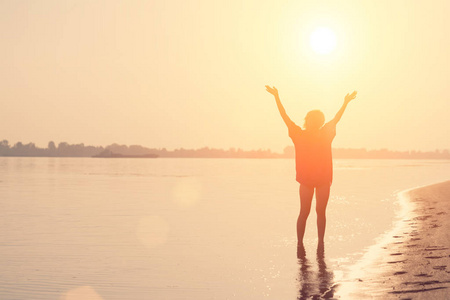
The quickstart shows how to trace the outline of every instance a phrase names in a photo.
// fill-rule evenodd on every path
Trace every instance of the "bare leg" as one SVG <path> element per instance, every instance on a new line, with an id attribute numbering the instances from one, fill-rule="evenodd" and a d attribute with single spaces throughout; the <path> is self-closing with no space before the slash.
<path id="1" fill-rule="evenodd" d="M 326 225 L 326 209 L 329 197 L 330 191 L 330 186 L 328 185 L 322 185 L 324 186 L 316 187 L 316 205 L 317 221 L 318 235 L 319 245 L 324 243 L 324 237 Z"/>
<path id="2" fill-rule="evenodd" d="M 299 194 L 300 192 L 300 200 L 301 204 L 300 213 L 297 222 L 297 232 L 298 244 L 299 246 L 303 246 L 303 239 L 305 230 L 306 222 L 310 212 L 311 205 L 312 199 L 314 192 L 314 188 L 309 187 L 304 185 L 300 185 Z"/>

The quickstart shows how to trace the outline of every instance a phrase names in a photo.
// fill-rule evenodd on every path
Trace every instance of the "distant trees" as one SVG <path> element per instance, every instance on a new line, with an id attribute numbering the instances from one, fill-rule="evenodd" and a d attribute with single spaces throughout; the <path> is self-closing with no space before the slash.
<path id="1" fill-rule="evenodd" d="M 6 139 L 0 142 L 0 156 L 22 156 L 45 157 L 87 157 L 95 155 L 99 153 L 105 149 L 103 147 L 85 146 L 83 144 L 79 144 L 71 145 L 65 142 L 60 142 L 57 148 L 53 141 L 50 141 L 47 148 L 42 148 L 36 147 L 34 143 L 23 144 L 22 142 L 17 142 L 14 146 L 10 147 L 9 143 Z"/>
<path id="2" fill-rule="evenodd" d="M 9 154 L 14 154 L 14 156 L 43 156 L 43 149 L 37 148 L 34 143 L 22 144 L 24 143 L 18 142 L 13 146 L 13 147 L 9 149 Z"/>
<path id="3" fill-rule="evenodd" d="M 57 149 L 55 143 L 52 141 L 51 140 L 48 144 L 48 148 L 47 146 L 48 151 L 48 155 L 51 156 L 56 156 L 56 151 Z"/>
<path id="4" fill-rule="evenodd" d="M 395 151 L 386 149 L 382 149 L 368 150 L 364 148 L 333 148 L 333 158 L 354 159 L 450 159 L 450 153 L 448 149 L 442 150 L 438 150 L 426 152 L 418 151 Z M 285 157 L 294 157 L 295 151 L 293 146 L 289 146 L 284 149 Z"/>
<path id="5" fill-rule="evenodd" d="M 18 142 L 11 147 L 7 139 L 0 141 L 0 156 L 23 156 L 46 157 L 91 157 L 97 155 L 106 150 L 112 153 L 127 156 L 142 156 L 154 154 L 160 157 L 210 158 L 293 158 L 295 154 L 294 146 L 285 147 L 282 154 L 273 152 L 269 149 L 245 150 L 238 148 L 221 149 L 205 147 L 197 149 L 189 149 L 179 148 L 169 152 L 166 148 L 157 149 L 144 147 L 140 145 L 134 145 L 128 146 L 115 143 L 105 147 L 99 146 L 85 146 L 83 143 L 79 144 L 69 144 L 66 142 L 60 142 L 57 147 L 54 141 L 49 141 L 47 148 L 39 148 L 33 143 L 23 144 L 22 142 Z M 437 150 L 428 152 L 414 151 L 393 151 L 386 149 L 382 149 L 376 150 L 335 148 L 333 151 L 334 158 L 386 159 L 450 159 L 450 154 L 449 150 Z"/>
<path id="6" fill-rule="evenodd" d="M 450 155 L 448 150 L 444 150 L 442 151 L 438 150 L 426 152 L 418 151 L 396 151 L 385 149 L 367 150 L 363 148 L 359 149 L 333 149 L 333 156 L 336 158 L 345 158 L 378 159 L 450 159 Z"/>
<path id="7" fill-rule="evenodd" d="M 0 143 L 0 155 L 5 156 L 7 156 L 9 153 L 10 149 L 9 142 L 6 140 L 2 140 Z"/>

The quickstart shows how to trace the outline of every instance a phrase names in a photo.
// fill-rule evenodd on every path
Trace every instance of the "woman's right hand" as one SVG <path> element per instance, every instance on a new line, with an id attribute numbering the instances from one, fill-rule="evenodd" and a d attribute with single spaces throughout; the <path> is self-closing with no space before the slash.
<path id="1" fill-rule="evenodd" d="M 271 87 L 267 85 L 264 87 L 266 87 L 266 91 L 267 91 L 271 94 L 276 97 L 278 96 L 278 91 L 275 87 Z"/>
<path id="2" fill-rule="evenodd" d="M 344 102 L 347 104 L 352 100 L 356 98 L 357 91 L 353 91 L 353 93 L 351 94 L 347 94 L 344 99 Z"/>

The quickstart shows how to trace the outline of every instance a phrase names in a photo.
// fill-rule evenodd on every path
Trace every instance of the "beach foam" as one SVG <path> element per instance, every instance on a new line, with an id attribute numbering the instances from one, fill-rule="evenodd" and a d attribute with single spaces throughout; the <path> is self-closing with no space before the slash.
<path id="1" fill-rule="evenodd" d="M 448 299 L 450 295 L 450 233 L 448 229 L 450 225 L 450 181 L 406 191 L 399 194 L 399 199 L 404 205 L 399 220 L 394 228 L 375 245 L 370 248 L 360 261 L 352 267 L 348 281 L 342 283 L 337 294 L 343 299 L 364 299 L 368 298 L 383 299 L 441 299 Z M 408 200 L 409 204 L 405 203 L 404 199 Z"/>

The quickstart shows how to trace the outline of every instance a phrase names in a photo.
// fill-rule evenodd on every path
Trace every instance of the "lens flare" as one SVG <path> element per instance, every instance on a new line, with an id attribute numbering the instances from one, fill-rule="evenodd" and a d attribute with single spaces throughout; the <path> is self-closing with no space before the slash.
<path id="1" fill-rule="evenodd" d="M 199 200 L 201 196 L 202 188 L 201 182 L 197 178 L 193 177 L 187 177 L 185 178 L 181 178 L 174 187 L 173 192 L 173 198 L 175 202 L 181 207 L 190 207 L 195 205 Z"/>
<path id="2" fill-rule="evenodd" d="M 88 286 L 82 286 L 70 290 L 59 298 L 62 300 L 103 300 L 103 299 L 92 287 Z"/>

